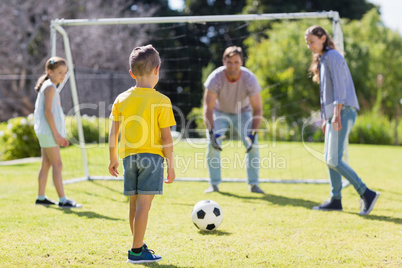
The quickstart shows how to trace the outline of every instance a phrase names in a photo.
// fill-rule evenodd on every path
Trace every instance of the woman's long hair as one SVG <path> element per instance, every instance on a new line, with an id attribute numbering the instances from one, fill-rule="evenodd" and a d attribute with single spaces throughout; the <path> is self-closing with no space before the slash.
<path id="1" fill-rule="evenodd" d="M 324 44 L 323 45 L 323 51 L 327 51 L 330 49 L 336 49 L 333 41 L 329 35 L 321 26 L 316 25 L 309 27 L 305 32 L 305 38 L 309 35 L 314 35 L 320 38 L 325 35 L 326 36 L 326 40 Z M 317 54 L 313 54 L 313 58 L 311 64 L 309 68 L 309 73 L 313 74 L 312 75 L 312 80 L 317 83 L 319 83 L 319 62 L 320 54 L 316 53 Z"/>
<path id="2" fill-rule="evenodd" d="M 39 92 L 44 82 L 49 79 L 48 72 L 50 70 L 54 70 L 60 66 L 65 65 L 63 66 L 67 66 L 66 60 L 60 57 L 51 57 L 51 58 L 47 60 L 45 68 L 45 74 L 44 74 L 38 79 L 34 88 L 36 92 Z"/>

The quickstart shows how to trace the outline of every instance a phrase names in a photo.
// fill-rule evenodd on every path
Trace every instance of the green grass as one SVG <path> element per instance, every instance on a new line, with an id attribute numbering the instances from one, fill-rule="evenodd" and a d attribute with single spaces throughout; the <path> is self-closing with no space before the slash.
<path id="1" fill-rule="evenodd" d="M 357 215 L 359 209 L 358 196 L 352 186 L 343 190 L 343 201 L 344 211 L 325 213 L 311 210 L 312 206 L 319 204 L 328 197 L 330 185 L 287 184 L 262 184 L 261 188 L 267 192 L 265 196 L 248 193 L 245 183 L 223 183 L 220 188 L 222 192 L 206 195 L 202 192 L 208 185 L 204 182 L 178 182 L 164 186 L 164 195 L 155 197 L 151 210 L 145 243 L 163 257 L 162 261 L 147 267 L 401 267 L 402 237 L 402 197 L 401 170 L 402 148 L 386 146 L 350 145 L 350 162 L 368 186 L 382 193 L 371 215 L 363 217 Z M 10 166 L 0 166 L 0 267 L 129 267 L 125 262 L 131 241 L 128 219 L 128 202 L 122 191 L 122 181 L 90 181 L 66 185 L 65 189 L 68 196 L 84 204 L 83 209 L 67 210 L 50 207 L 35 206 L 34 202 L 37 192 L 37 174 L 40 163 L 30 163 Z M 326 167 L 317 160 L 309 166 L 305 155 L 296 156 L 297 150 L 285 151 L 295 143 L 281 143 L 274 149 L 287 160 L 288 166 L 283 170 L 276 168 L 261 170 L 261 177 L 275 177 L 282 175 L 286 178 L 308 178 L 308 169 L 314 170 L 312 177 L 326 177 Z M 191 222 L 190 216 L 193 205 L 202 199 L 212 199 L 221 205 L 224 216 L 223 223 L 217 231 L 208 233 L 198 231 Z M 88 149 L 91 174 L 106 175 L 108 162 L 107 147 Z M 80 167 L 80 154 L 76 147 L 62 149 L 66 177 L 74 175 Z M 207 171 L 195 165 L 185 171 L 176 170 L 178 177 L 206 177 Z M 188 159 L 204 149 L 193 149 L 181 142 L 175 149 L 176 154 Z M 241 168 L 230 167 L 222 171 L 225 178 L 244 178 L 245 174 Z M 46 194 L 51 198 L 58 199 L 54 188 L 49 181 Z M 222 155 L 230 157 L 233 152 L 244 153 L 244 148 L 234 149 L 226 148 Z M 313 144 L 318 151 L 323 144 Z"/>

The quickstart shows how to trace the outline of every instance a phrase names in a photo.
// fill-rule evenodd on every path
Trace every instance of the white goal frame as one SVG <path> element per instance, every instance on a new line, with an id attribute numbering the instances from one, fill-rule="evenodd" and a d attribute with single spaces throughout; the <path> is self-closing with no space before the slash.
<path id="1" fill-rule="evenodd" d="M 200 16 L 153 17 L 125 18 L 111 18 L 89 19 L 56 19 L 51 21 L 50 27 L 51 57 L 56 56 L 56 46 L 57 32 L 62 36 L 64 45 L 69 74 L 70 85 L 74 109 L 74 114 L 77 121 L 78 135 L 81 151 L 85 176 L 80 178 L 72 179 L 64 181 L 64 184 L 90 180 L 122 180 L 122 178 L 118 178 L 98 176 L 91 176 L 89 172 L 87 154 L 85 146 L 84 134 L 82 126 L 76 82 L 74 71 L 74 66 L 69 38 L 68 34 L 63 27 L 69 26 L 112 25 L 171 23 L 196 23 L 213 22 L 246 21 L 277 20 L 302 19 L 332 19 L 333 31 L 333 39 L 337 48 L 344 55 L 343 35 L 339 13 L 336 11 L 323 12 L 289 13 L 255 14 L 241 15 L 222 15 Z M 328 183 L 328 180 L 322 179 L 292 180 L 270 179 L 260 179 L 260 182 L 283 183 Z M 181 180 L 187 181 L 191 180 L 198 181 L 208 181 L 208 179 L 200 178 L 185 178 Z M 232 182 L 237 182 L 246 181 L 243 179 L 223 179 L 223 181 Z"/>

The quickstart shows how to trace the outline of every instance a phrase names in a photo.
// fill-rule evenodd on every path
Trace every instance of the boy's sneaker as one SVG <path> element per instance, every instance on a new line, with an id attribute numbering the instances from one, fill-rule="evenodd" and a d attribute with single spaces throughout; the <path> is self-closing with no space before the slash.
<path id="1" fill-rule="evenodd" d="M 249 188 L 249 190 L 250 192 L 255 193 L 265 194 L 265 192 L 263 190 L 258 187 L 260 186 L 255 185 L 251 185 Z"/>
<path id="2" fill-rule="evenodd" d="M 341 200 L 339 199 L 333 199 L 333 198 L 331 199 L 326 201 L 322 204 L 319 206 L 315 206 L 311 209 L 315 210 L 330 211 L 342 211 L 342 207 Z"/>
<path id="3" fill-rule="evenodd" d="M 36 199 L 36 200 L 35 204 L 38 205 L 42 205 L 47 206 L 52 205 L 56 205 L 56 202 L 47 198 L 46 196 L 44 200 L 42 200 Z"/>
<path id="4" fill-rule="evenodd" d="M 58 203 L 58 207 L 63 208 L 81 208 L 82 206 L 83 205 L 79 204 L 73 200 L 67 199 L 66 200 L 66 201 L 62 203 L 60 202 Z"/>
<path id="5" fill-rule="evenodd" d="M 127 263 L 138 264 L 143 263 L 147 263 L 159 261 L 163 258 L 162 257 L 158 255 L 155 255 L 155 252 L 152 250 L 148 249 L 145 243 L 141 252 L 137 254 L 133 252 L 130 249 L 128 252 L 128 256 Z"/>
<path id="6" fill-rule="evenodd" d="M 361 197 L 360 204 L 361 202 L 361 210 L 359 214 L 360 215 L 368 215 L 372 210 L 380 194 L 380 193 L 373 191 L 367 188 Z"/>
<path id="7" fill-rule="evenodd" d="M 217 185 L 210 185 L 204 192 L 204 193 L 219 192 L 219 189 Z"/>

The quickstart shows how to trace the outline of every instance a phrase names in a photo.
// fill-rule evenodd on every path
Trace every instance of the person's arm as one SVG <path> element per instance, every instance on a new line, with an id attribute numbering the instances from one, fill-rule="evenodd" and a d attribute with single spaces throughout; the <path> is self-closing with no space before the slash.
<path id="1" fill-rule="evenodd" d="M 167 178 L 164 183 L 173 183 L 173 182 L 175 178 L 174 164 L 173 147 L 173 141 L 170 130 L 170 126 L 165 128 L 161 128 L 161 135 L 162 149 L 166 160 L 167 166 Z"/>
<path id="2" fill-rule="evenodd" d="M 251 125 L 252 130 L 258 130 L 261 124 L 262 118 L 262 102 L 260 94 L 259 93 L 249 97 L 250 104 L 253 110 L 253 114 L 252 127 Z"/>
<path id="3" fill-rule="evenodd" d="M 204 98 L 203 111 L 203 115 L 204 123 L 209 132 L 210 131 L 214 129 L 213 112 L 215 105 L 217 97 L 217 94 L 207 89 L 205 91 Z"/>
<path id="4" fill-rule="evenodd" d="M 336 104 L 334 108 L 334 114 L 331 121 L 332 128 L 336 131 L 338 131 L 342 129 L 341 120 L 341 110 L 343 106 L 343 104 Z"/>
<path id="5" fill-rule="evenodd" d="M 112 176 L 117 177 L 119 174 L 118 169 L 117 171 L 119 164 L 117 155 L 118 145 L 118 137 L 120 130 L 121 125 L 121 121 L 112 121 L 112 123 L 109 135 L 109 157 L 110 155 L 109 171 Z"/>
<path id="6" fill-rule="evenodd" d="M 54 138 L 57 144 L 65 147 L 69 145 L 69 144 L 68 140 L 60 135 L 56 127 L 52 111 L 52 107 L 53 99 L 55 92 L 55 87 L 51 86 L 46 88 L 44 93 L 45 97 L 45 107 L 44 114 L 47 121 L 52 132 Z"/>

